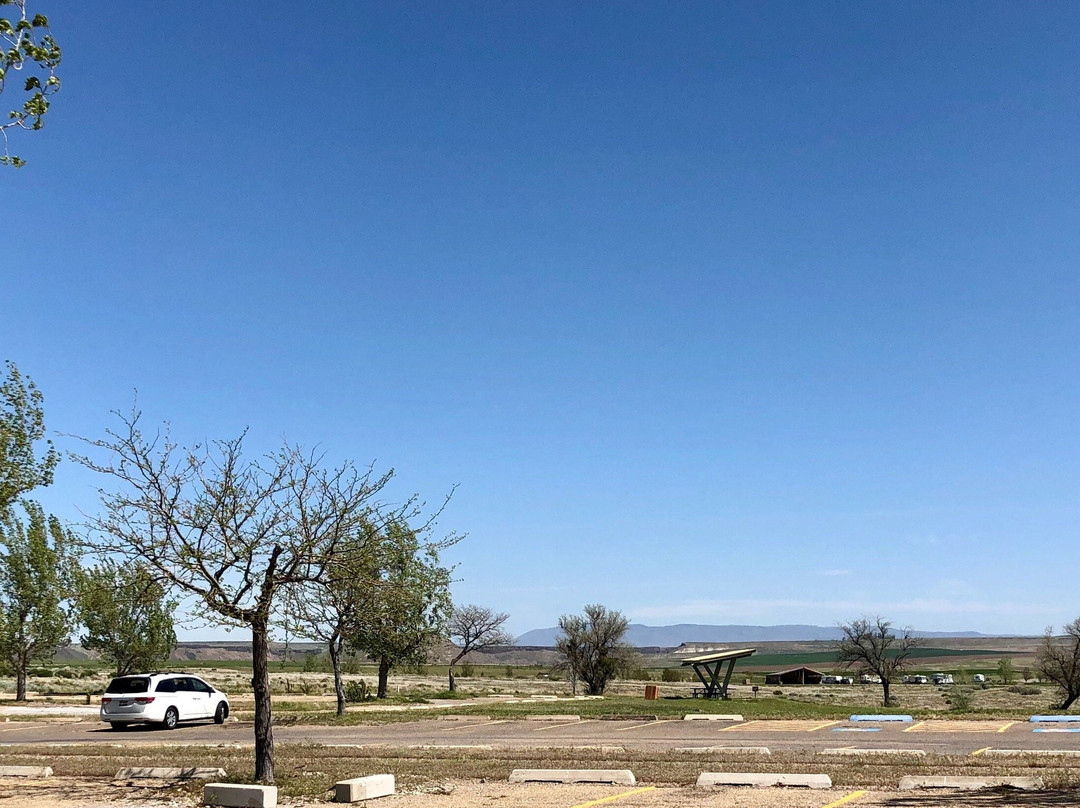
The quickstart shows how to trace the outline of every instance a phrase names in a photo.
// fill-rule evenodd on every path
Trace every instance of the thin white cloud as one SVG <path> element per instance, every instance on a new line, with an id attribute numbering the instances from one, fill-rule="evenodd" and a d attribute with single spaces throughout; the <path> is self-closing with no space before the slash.
<path id="1" fill-rule="evenodd" d="M 819 574 L 828 577 L 837 577 L 849 575 L 851 574 L 850 570 L 842 569 L 829 569 L 827 570 L 821 570 Z"/>

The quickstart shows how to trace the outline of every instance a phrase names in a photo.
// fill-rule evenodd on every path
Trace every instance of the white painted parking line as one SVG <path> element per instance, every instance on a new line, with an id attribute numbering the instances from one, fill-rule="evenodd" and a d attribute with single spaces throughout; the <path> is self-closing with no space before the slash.
<path id="1" fill-rule="evenodd" d="M 474 729 L 480 727 L 486 727 L 501 724 L 508 723 L 511 719 L 504 719 L 479 723 L 467 723 L 439 729 L 440 732 L 449 732 L 467 729 Z"/>
<path id="2" fill-rule="evenodd" d="M 578 726 L 587 723 L 595 723 L 597 719 L 586 719 L 573 722 L 562 722 L 553 724 L 549 726 L 541 727 L 531 730 L 534 732 L 550 731 L 556 729 L 565 729 L 569 726 Z"/>
<path id="3" fill-rule="evenodd" d="M 17 722 L 21 725 L 19 726 L 0 728 L 0 732 L 10 732 L 30 728 L 39 727 L 44 725 L 48 722 Z"/>
<path id="4" fill-rule="evenodd" d="M 644 728 L 675 721 L 674 719 L 668 719 L 664 720 L 659 720 L 646 722 L 616 729 L 615 732 L 623 732 L 641 728 Z"/>

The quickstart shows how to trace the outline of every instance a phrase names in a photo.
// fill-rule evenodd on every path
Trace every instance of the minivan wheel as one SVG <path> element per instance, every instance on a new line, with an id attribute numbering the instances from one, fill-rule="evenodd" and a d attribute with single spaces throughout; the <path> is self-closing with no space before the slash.
<path id="1" fill-rule="evenodd" d="M 128 725 L 126 722 L 110 722 L 111 729 L 117 731 L 126 729 Z"/>
<path id="2" fill-rule="evenodd" d="M 171 730 L 176 728 L 178 724 L 178 712 L 175 707 L 169 707 L 166 712 L 162 723 L 164 728 L 168 730 Z"/>
<path id="3" fill-rule="evenodd" d="M 228 715 L 228 705 L 224 702 L 220 702 L 217 706 L 214 716 L 214 722 L 219 725 L 224 723 Z"/>

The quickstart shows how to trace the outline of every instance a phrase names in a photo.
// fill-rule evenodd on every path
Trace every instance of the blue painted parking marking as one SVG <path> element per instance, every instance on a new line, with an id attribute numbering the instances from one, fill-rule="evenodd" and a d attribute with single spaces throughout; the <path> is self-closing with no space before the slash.
<path id="1" fill-rule="evenodd" d="M 1080 728 L 1035 728 L 1032 732 L 1041 733 L 1080 733 Z"/>
<path id="2" fill-rule="evenodd" d="M 1029 722 L 1034 723 L 1080 723 L 1080 715 L 1034 715 L 1029 718 Z"/>

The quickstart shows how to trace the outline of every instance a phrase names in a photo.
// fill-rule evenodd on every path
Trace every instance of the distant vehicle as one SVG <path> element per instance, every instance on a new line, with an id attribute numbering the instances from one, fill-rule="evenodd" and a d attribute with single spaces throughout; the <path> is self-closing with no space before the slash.
<path id="1" fill-rule="evenodd" d="M 953 677 L 951 674 L 941 673 L 936 673 L 931 676 L 931 681 L 936 685 L 953 685 L 954 683 Z"/>
<path id="2" fill-rule="evenodd" d="M 929 684 L 929 678 L 923 675 L 910 675 L 903 678 L 902 683 L 907 684 Z"/>
<path id="3" fill-rule="evenodd" d="M 838 684 L 849 685 L 854 684 L 854 680 L 852 677 L 842 676 L 837 678 L 839 678 Z"/>
<path id="4" fill-rule="evenodd" d="M 876 675 L 862 674 L 859 678 L 860 684 L 881 684 L 881 677 Z"/>
<path id="5" fill-rule="evenodd" d="M 832 675 L 827 675 L 822 677 L 821 682 L 824 685 L 841 684 L 841 677 Z"/>
<path id="6" fill-rule="evenodd" d="M 211 719 L 221 725 L 229 715 L 229 702 L 227 696 L 198 677 L 191 674 L 151 673 L 117 677 L 110 682 L 101 699 L 100 718 L 117 730 L 135 723 L 159 724 L 166 729 L 173 729 L 182 721 Z"/>
<path id="7" fill-rule="evenodd" d="M 975 674 L 973 677 L 973 682 L 978 683 L 986 683 L 986 677 L 982 674 Z"/>

